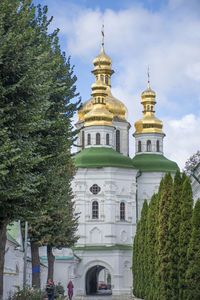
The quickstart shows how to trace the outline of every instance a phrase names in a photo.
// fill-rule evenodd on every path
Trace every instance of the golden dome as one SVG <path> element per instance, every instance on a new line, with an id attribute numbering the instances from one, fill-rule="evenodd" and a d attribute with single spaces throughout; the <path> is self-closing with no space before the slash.
<path id="1" fill-rule="evenodd" d="M 107 119 L 108 115 L 112 115 L 112 120 L 122 120 L 126 121 L 127 114 L 127 110 L 124 104 L 120 101 L 112 96 L 110 89 L 110 80 L 111 76 L 115 71 L 111 70 L 112 62 L 111 58 L 105 54 L 104 47 L 104 39 L 102 42 L 102 46 L 100 54 L 93 60 L 94 68 L 92 72 L 95 76 L 96 81 L 91 85 L 92 91 L 92 98 L 85 102 L 82 106 L 78 113 L 79 117 L 79 122 L 85 122 L 85 126 L 89 126 L 88 119 L 88 115 L 90 118 L 92 113 L 99 113 L 100 107 L 99 105 L 98 109 L 92 105 L 95 103 L 101 103 L 105 104 L 103 108 L 101 107 L 102 111 L 101 112 Z M 108 114 L 105 113 L 107 110 Z M 101 124 L 103 123 L 101 120 Z M 108 123 L 111 125 L 113 124 Z"/>
<path id="2" fill-rule="evenodd" d="M 114 97 L 110 94 L 105 97 L 105 108 L 108 112 L 112 113 L 113 117 L 114 118 L 115 118 L 126 121 L 127 115 L 127 110 L 125 105 L 120 101 Z M 84 103 L 83 104 L 82 108 L 80 109 L 78 113 L 79 117 L 79 122 L 81 122 L 85 120 L 85 117 L 88 112 L 90 112 L 93 108 L 93 104 L 94 98 L 92 98 L 90 99 Z"/>
<path id="3" fill-rule="evenodd" d="M 110 69 L 112 65 L 112 61 L 110 57 L 107 55 L 106 54 L 104 50 L 104 44 L 102 44 L 101 52 L 100 53 L 93 61 L 93 62 L 95 69 L 98 69 L 104 67 L 104 68 L 108 68 Z"/>
<path id="4" fill-rule="evenodd" d="M 143 106 L 143 116 L 141 120 L 135 122 L 135 128 L 136 130 L 134 134 L 147 133 L 159 133 L 164 134 L 162 130 L 163 125 L 162 121 L 161 121 L 155 117 L 154 112 L 155 114 L 154 107 L 155 103 L 156 105 L 156 93 L 152 90 L 151 89 L 149 83 L 149 78 L 148 80 L 148 86 L 146 90 L 141 94 L 141 103 Z"/>
<path id="5" fill-rule="evenodd" d="M 105 107 L 105 103 L 93 103 L 93 107 L 92 110 L 87 113 L 84 118 L 85 122 L 85 126 L 103 125 L 112 126 L 112 121 L 113 117 L 112 113 L 108 112 Z"/>

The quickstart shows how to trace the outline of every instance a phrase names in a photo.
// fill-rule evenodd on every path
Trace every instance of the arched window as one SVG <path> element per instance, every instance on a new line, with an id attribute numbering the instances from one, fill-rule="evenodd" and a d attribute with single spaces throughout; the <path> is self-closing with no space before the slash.
<path id="1" fill-rule="evenodd" d="M 149 139 L 147 142 L 147 152 L 151 152 L 151 141 Z"/>
<path id="2" fill-rule="evenodd" d="M 150 108 L 148 104 L 147 107 L 148 112 Z"/>
<path id="3" fill-rule="evenodd" d="M 108 86 L 108 76 L 106 74 L 105 78 L 105 82 Z"/>
<path id="4" fill-rule="evenodd" d="M 100 97 L 98 97 L 98 103 L 100 103 Z"/>
<path id="5" fill-rule="evenodd" d="M 93 201 L 92 204 L 92 219 L 98 219 L 99 215 L 99 206 L 97 201 Z"/>
<path id="6" fill-rule="evenodd" d="M 153 111 L 153 106 L 151 106 L 151 111 Z"/>
<path id="7" fill-rule="evenodd" d="M 106 137 L 106 145 L 109 145 L 109 134 L 107 132 Z"/>
<path id="8" fill-rule="evenodd" d="M 141 141 L 138 141 L 138 152 L 139 152 L 143 151 L 141 149 Z"/>
<path id="9" fill-rule="evenodd" d="M 96 133 L 96 145 L 100 145 L 100 133 Z"/>
<path id="10" fill-rule="evenodd" d="M 101 75 L 101 81 L 104 82 L 104 77 L 105 76 Z"/>
<path id="11" fill-rule="evenodd" d="M 125 220 L 125 204 L 126 203 L 122 202 L 120 204 L 120 220 Z"/>
<path id="12" fill-rule="evenodd" d="M 116 130 L 116 151 L 119 152 L 120 152 L 120 131 L 118 130 Z"/>
<path id="13" fill-rule="evenodd" d="M 91 145 L 91 135 L 89 133 L 87 136 L 87 144 L 90 145 Z"/>
<path id="14" fill-rule="evenodd" d="M 86 148 L 85 147 L 85 135 L 83 130 L 82 132 L 82 149 Z"/>
<path id="15" fill-rule="evenodd" d="M 159 152 L 160 152 L 160 145 L 159 140 L 157 140 L 156 145 L 156 151 Z"/>

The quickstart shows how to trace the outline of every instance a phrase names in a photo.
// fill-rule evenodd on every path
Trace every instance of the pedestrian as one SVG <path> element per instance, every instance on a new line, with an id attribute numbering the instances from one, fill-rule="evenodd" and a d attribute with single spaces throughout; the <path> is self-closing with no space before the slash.
<path id="1" fill-rule="evenodd" d="M 54 282 L 50 279 L 49 278 L 46 286 L 46 291 L 48 296 L 48 300 L 54 300 L 54 291 L 55 287 Z"/>
<path id="2" fill-rule="evenodd" d="M 68 292 L 69 300 L 72 300 L 73 293 L 73 289 L 74 287 L 72 281 L 70 280 L 67 286 L 68 290 Z"/>

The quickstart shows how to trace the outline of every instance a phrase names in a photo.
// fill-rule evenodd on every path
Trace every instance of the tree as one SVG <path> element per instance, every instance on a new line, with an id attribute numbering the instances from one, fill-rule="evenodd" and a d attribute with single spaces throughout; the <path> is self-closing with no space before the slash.
<path id="1" fill-rule="evenodd" d="M 144 297 L 145 289 L 145 263 L 146 243 L 146 237 L 147 223 L 148 205 L 147 200 L 145 200 L 142 207 L 140 223 L 140 228 L 138 240 L 138 250 L 139 250 L 137 259 L 138 273 L 138 289 L 137 293 L 139 293 L 135 296 Z"/>
<path id="2" fill-rule="evenodd" d="M 138 295 L 139 293 L 139 258 L 139 250 L 140 252 L 139 246 L 139 242 L 140 226 L 140 222 L 139 220 L 137 224 L 136 233 L 134 238 L 133 247 L 133 256 L 132 265 L 133 283 L 133 293 L 134 295 Z"/>
<path id="3" fill-rule="evenodd" d="M 177 299 L 178 291 L 178 273 L 179 251 L 179 234 L 181 218 L 181 203 L 182 183 L 182 179 L 179 171 L 176 171 L 176 173 L 174 179 L 173 187 L 172 192 L 172 200 L 170 208 L 169 223 L 169 238 L 168 242 L 169 252 L 169 263 L 170 269 L 169 282 L 170 286 L 169 290 L 170 294 L 170 299 L 175 300 Z"/>
<path id="4" fill-rule="evenodd" d="M 147 274 L 146 281 L 146 290 L 145 295 L 146 295 L 145 299 L 154 299 L 154 296 L 156 288 L 156 269 L 157 247 L 157 233 L 158 227 L 157 229 L 158 209 L 158 194 L 154 194 L 151 199 L 150 203 L 149 204 L 147 220 L 147 246 L 148 244 L 147 251 L 147 257 L 146 276 Z"/>
<path id="5" fill-rule="evenodd" d="M 52 103 L 51 98 L 54 94 L 53 91 L 57 85 L 57 90 L 62 91 L 63 87 L 62 82 L 56 81 L 55 72 L 64 61 L 64 57 L 60 55 L 56 31 L 51 34 L 47 32 L 51 20 L 46 19 L 47 7 L 41 9 L 40 6 L 36 9 L 31 0 L 2 0 L 0 8 L 0 34 L 1 38 L 0 57 L 0 94 L 1 98 L 0 109 L 0 159 L 1 163 L 0 174 L 0 243 L 1 247 L 0 258 L 0 299 L 2 299 L 3 289 L 3 277 L 6 225 L 13 220 L 26 217 L 34 216 L 35 213 L 43 208 L 47 200 L 45 188 L 41 194 L 41 192 L 47 179 L 46 172 L 41 171 L 47 168 L 47 161 L 49 157 L 43 149 L 43 143 L 44 139 L 43 132 L 47 132 L 55 121 L 47 120 L 47 113 Z M 73 87 L 68 83 L 69 91 L 74 92 L 75 87 Z M 70 69 L 66 76 L 70 77 L 72 73 Z"/>
<path id="6" fill-rule="evenodd" d="M 158 254 L 159 270 L 158 274 L 160 282 L 159 289 L 159 298 L 163 300 L 168 299 L 170 299 L 169 294 L 170 296 L 169 285 L 169 277 L 170 271 L 169 264 L 168 251 L 169 253 L 168 243 L 169 233 L 168 235 L 169 223 L 169 217 L 170 207 L 172 199 L 172 178 L 170 174 L 171 173 L 167 173 L 164 178 L 163 183 L 160 202 L 159 203 L 159 213 L 158 236 Z"/>
<path id="7" fill-rule="evenodd" d="M 185 172 L 187 176 L 190 176 L 191 175 L 193 170 L 196 166 L 196 165 L 200 163 L 200 152 L 199 150 L 187 160 L 185 164 L 184 171 Z"/>
<path id="8" fill-rule="evenodd" d="M 178 266 L 179 294 L 179 298 L 180 300 L 184 299 L 184 295 L 186 288 L 185 276 L 188 265 L 187 255 L 188 247 L 191 235 L 192 227 L 191 223 L 192 215 L 193 202 L 192 195 L 192 191 L 190 182 L 189 178 L 186 178 L 183 184 L 183 186 L 181 198 L 181 219 L 179 237 L 179 261 Z"/>
<path id="9" fill-rule="evenodd" d="M 196 203 L 193 211 L 192 222 L 192 234 L 187 253 L 188 267 L 187 271 L 186 272 L 186 282 L 185 299 L 188 300 L 197 300 L 199 299 L 200 291 L 200 247 L 199 243 L 200 239 L 200 199 L 198 199 Z"/>

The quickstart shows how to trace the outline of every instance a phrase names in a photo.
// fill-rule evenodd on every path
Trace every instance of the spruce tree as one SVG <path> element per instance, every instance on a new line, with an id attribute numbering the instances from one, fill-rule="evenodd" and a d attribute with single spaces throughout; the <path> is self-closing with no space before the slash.
<path id="1" fill-rule="evenodd" d="M 179 171 L 177 171 L 175 175 L 174 180 L 172 192 L 172 200 L 170 208 L 169 223 L 169 238 L 168 242 L 169 252 L 170 280 L 169 279 L 170 290 L 169 288 L 170 294 L 170 298 L 171 300 L 175 300 L 177 299 L 178 291 L 178 273 L 179 251 L 179 242 L 178 244 L 181 218 L 181 203 L 182 183 L 182 179 Z"/>
<path id="2" fill-rule="evenodd" d="M 200 296 L 200 199 L 198 199 L 196 203 L 193 211 L 192 222 L 192 234 L 187 253 L 188 267 L 187 271 L 186 272 L 186 289 L 184 295 L 184 299 L 189 300 L 199 300 Z"/>
<path id="3" fill-rule="evenodd" d="M 186 281 L 185 283 L 186 277 L 185 279 L 186 272 L 188 265 L 187 255 L 188 247 L 191 235 L 192 225 L 191 226 L 192 213 L 193 203 L 191 186 L 189 178 L 186 178 L 183 184 L 183 186 L 181 198 L 181 219 L 179 237 L 179 253 L 178 274 L 179 285 L 178 283 L 179 290 L 179 298 L 180 300 L 184 299 L 184 293 L 186 289 Z"/>
<path id="4" fill-rule="evenodd" d="M 165 299 L 170 299 L 170 295 L 169 286 L 170 288 L 169 279 L 170 271 L 168 254 L 169 250 L 168 245 L 169 233 L 168 235 L 169 225 L 169 217 L 170 207 L 172 199 L 172 179 L 171 174 L 167 173 L 164 178 L 160 202 L 159 203 L 159 215 L 158 238 L 158 258 L 159 268 L 158 273 L 160 282 L 159 289 L 159 295 L 158 299 L 167 300 Z"/>

